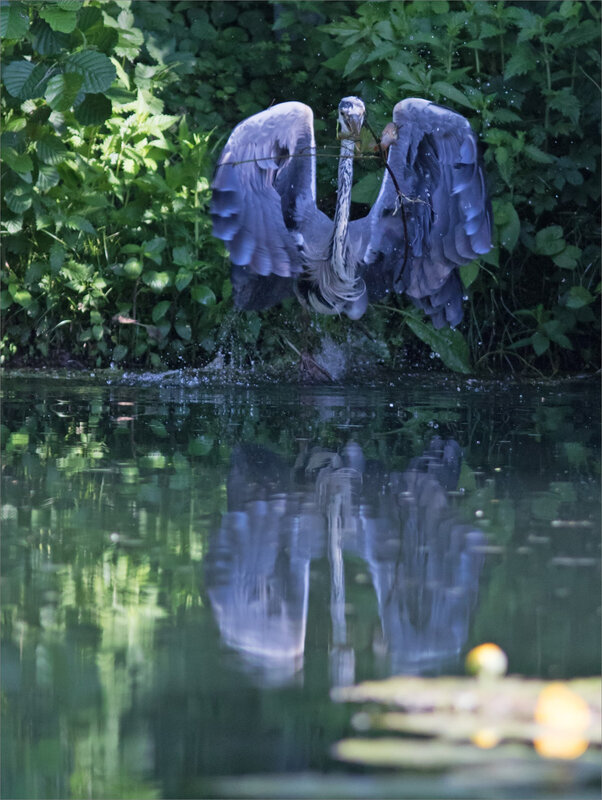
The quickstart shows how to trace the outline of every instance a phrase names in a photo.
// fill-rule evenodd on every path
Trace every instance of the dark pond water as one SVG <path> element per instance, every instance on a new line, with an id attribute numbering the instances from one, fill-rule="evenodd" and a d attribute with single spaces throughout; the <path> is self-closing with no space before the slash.
<path id="1" fill-rule="evenodd" d="M 410 776 L 347 767 L 331 757 L 332 744 L 351 733 L 352 708 L 329 699 L 332 687 L 393 674 L 462 674 L 465 653 L 476 644 L 493 640 L 507 652 L 512 673 L 549 678 L 595 675 L 600 671 L 600 399 L 597 385 L 584 382 L 540 386 L 418 381 L 390 388 L 208 388 L 163 380 L 127 385 L 5 376 L 3 382 L 2 459 L 2 796 L 7 798 L 192 797 L 259 795 L 337 796 L 446 796 L 444 779 L 434 775 L 420 788 Z M 253 791 L 237 776 L 295 776 Z M 555 786 L 535 787 L 542 797 Z"/>

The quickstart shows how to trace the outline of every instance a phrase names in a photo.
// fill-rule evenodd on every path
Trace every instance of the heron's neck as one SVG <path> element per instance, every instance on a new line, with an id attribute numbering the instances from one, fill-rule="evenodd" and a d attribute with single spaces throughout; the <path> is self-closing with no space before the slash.
<path id="1" fill-rule="evenodd" d="M 353 159 L 355 148 L 355 141 L 342 138 L 338 171 L 338 193 L 335 214 L 331 265 L 338 276 L 344 279 L 349 279 L 346 268 L 346 255 L 349 217 L 350 213 L 353 172 Z"/>

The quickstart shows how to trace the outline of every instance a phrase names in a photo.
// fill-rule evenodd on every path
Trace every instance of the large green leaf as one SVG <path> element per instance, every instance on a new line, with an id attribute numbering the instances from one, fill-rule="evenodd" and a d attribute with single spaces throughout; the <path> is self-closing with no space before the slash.
<path id="1" fill-rule="evenodd" d="M 31 207 L 33 198 L 30 186 L 20 185 L 6 192 L 4 196 L 5 201 L 10 210 L 19 215 Z"/>
<path id="2" fill-rule="evenodd" d="M 505 79 L 508 80 L 516 75 L 523 75 L 530 72 L 535 68 L 537 61 L 537 56 L 531 45 L 527 43 L 523 43 L 515 48 L 507 61 L 505 65 L 504 74 Z"/>
<path id="3" fill-rule="evenodd" d="M 2 157 L 4 162 L 17 173 L 27 173 L 32 171 L 33 167 L 33 163 L 29 155 L 25 153 L 18 153 L 13 147 L 3 147 L 2 152 Z"/>
<path id="4" fill-rule="evenodd" d="M 196 286 L 191 289 L 191 298 L 202 305 L 209 306 L 216 304 L 216 297 L 211 288 L 205 285 Z"/>
<path id="5" fill-rule="evenodd" d="M 35 68 L 35 65 L 29 61 L 23 60 L 9 62 L 4 68 L 2 74 L 2 80 L 8 92 L 13 96 L 22 99 L 26 98 L 21 93 L 26 82 Z"/>
<path id="6" fill-rule="evenodd" d="M 45 164 L 41 164 L 39 167 L 38 178 L 36 184 L 37 189 L 42 193 L 46 192 L 50 189 L 59 184 L 60 178 L 57 168 L 54 166 Z"/>
<path id="7" fill-rule="evenodd" d="M 432 351 L 441 358 L 445 365 L 454 371 L 467 374 L 472 371 L 467 343 L 463 335 L 457 329 L 445 328 L 439 330 L 413 316 L 408 315 L 407 323 L 416 336 L 430 346 Z"/>
<path id="8" fill-rule="evenodd" d="M 572 245 L 568 245 L 559 253 L 552 256 L 552 259 L 556 265 L 564 269 L 573 269 L 578 266 L 578 260 L 581 254 L 581 250 L 579 247 Z"/>
<path id="9" fill-rule="evenodd" d="M 40 17 L 45 20 L 53 31 L 57 31 L 63 33 L 70 33 L 75 30 L 77 22 L 77 12 L 74 10 L 63 8 L 58 4 L 44 4 L 39 11 Z"/>
<path id="10" fill-rule="evenodd" d="M 164 271 L 160 272 L 152 270 L 143 275 L 143 280 L 145 284 L 151 288 L 154 292 L 158 293 L 164 290 L 168 286 L 170 285 L 171 279 L 171 273 Z"/>
<path id="11" fill-rule="evenodd" d="M 382 170 L 368 174 L 363 177 L 353 186 L 352 193 L 352 202 L 372 204 L 378 195 L 382 181 Z"/>
<path id="12" fill-rule="evenodd" d="M 592 303 L 594 299 L 593 295 L 589 291 L 588 289 L 582 286 L 573 286 L 569 291 L 564 304 L 569 308 L 581 308 Z"/>
<path id="13" fill-rule="evenodd" d="M 7 6 L 3 5 L 0 9 L 0 37 L 8 39 L 22 39 L 26 34 L 29 27 L 29 16 L 26 8 L 23 3 L 13 1 Z"/>
<path id="14" fill-rule="evenodd" d="M 472 102 L 470 100 L 466 95 L 452 85 L 442 81 L 437 81 L 431 85 L 433 89 L 444 97 L 451 101 L 464 107 L 473 108 Z"/>
<path id="15" fill-rule="evenodd" d="M 86 95 L 84 99 L 75 109 L 75 116 L 78 122 L 83 125 L 100 125 L 112 115 L 112 104 L 109 98 L 103 93 L 91 93 Z"/>
<path id="16" fill-rule="evenodd" d="M 64 48 L 68 46 L 69 36 L 65 34 L 55 31 L 45 22 L 41 19 L 37 19 L 32 27 L 33 41 L 33 45 L 35 52 L 42 56 L 58 54 Z"/>
<path id="17" fill-rule="evenodd" d="M 83 80 L 81 88 L 84 92 L 101 93 L 109 89 L 116 76 L 116 69 L 110 59 L 103 53 L 93 50 L 83 50 L 68 56 L 66 63 L 66 69 L 80 74 Z"/>
<path id="18" fill-rule="evenodd" d="M 36 144 L 36 149 L 39 159 L 46 164 L 56 165 L 64 161 L 68 153 L 68 150 L 59 137 L 53 134 L 48 133 L 43 135 Z"/>
<path id="19" fill-rule="evenodd" d="M 543 255 L 554 256 L 562 252 L 567 247 L 564 239 L 562 227 L 555 225 L 551 225 L 537 232 L 535 239 L 535 251 L 539 254 Z"/>
<path id="20" fill-rule="evenodd" d="M 172 304 L 170 300 L 164 300 L 166 301 L 161 301 L 154 306 L 151 314 L 153 322 L 157 323 L 165 317 L 165 315 L 170 308 Z"/>
<path id="21" fill-rule="evenodd" d="M 67 72 L 56 75 L 49 80 L 45 95 L 45 99 L 53 110 L 61 112 L 70 109 L 82 85 L 82 76 L 74 72 Z"/>
<path id="22" fill-rule="evenodd" d="M 179 337 L 186 341 L 191 341 L 192 333 L 190 324 L 186 322 L 176 320 L 174 326 L 177 333 Z"/>
<path id="23" fill-rule="evenodd" d="M 133 280 L 137 279 L 142 272 L 143 267 L 141 261 L 136 258 L 129 258 L 124 265 L 124 272 L 127 277 Z"/>
<path id="24" fill-rule="evenodd" d="M 180 292 L 188 286 L 191 281 L 193 277 L 193 273 L 189 270 L 184 268 L 180 268 L 177 273 L 175 280 L 175 285 L 178 291 Z"/>

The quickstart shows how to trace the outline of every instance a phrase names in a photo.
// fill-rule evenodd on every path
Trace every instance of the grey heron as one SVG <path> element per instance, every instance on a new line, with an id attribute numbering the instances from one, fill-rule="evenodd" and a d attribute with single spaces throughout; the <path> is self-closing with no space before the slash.
<path id="1" fill-rule="evenodd" d="M 316 150 L 311 107 L 299 102 L 284 102 L 252 116 L 235 127 L 220 156 L 212 184 L 211 212 L 214 235 L 225 242 L 231 259 L 234 303 L 240 309 L 265 309 L 294 294 L 311 310 L 359 319 L 370 303 L 392 291 L 405 294 L 429 315 L 435 328 L 458 325 L 462 318 L 462 288 L 458 268 L 491 250 L 492 214 L 475 135 L 467 120 L 454 111 L 423 99 L 409 98 L 394 105 L 393 122 L 386 126 L 381 144 L 387 153 L 387 166 L 378 196 L 367 217 L 350 221 L 353 161 L 365 115 L 365 104 L 354 96 L 342 98 L 338 111 L 340 148 L 337 201 L 333 221 L 316 206 Z"/>

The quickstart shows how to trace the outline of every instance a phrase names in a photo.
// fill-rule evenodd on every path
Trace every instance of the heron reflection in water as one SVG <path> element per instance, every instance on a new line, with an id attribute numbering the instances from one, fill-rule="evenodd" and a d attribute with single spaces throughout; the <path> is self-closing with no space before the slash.
<path id="1" fill-rule="evenodd" d="M 355 653 L 346 628 L 344 553 L 363 559 L 378 602 L 380 634 L 373 647 L 386 663 L 385 671 L 405 674 L 440 670 L 458 657 L 467 638 L 471 611 L 475 603 L 483 557 L 479 546 L 486 542 L 482 532 L 462 522 L 450 504 L 448 492 L 457 486 L 462 454 L 456 441 L 435 438 L 421 456 L 413 460 L 404 472 L 387 472 L 378 463 L 366 461 L 360 446 L 350 441 L 340 454 L 318 448 L 303 450 L 292 467 L 281 457 L 260 446 L 239 446 L 233 453 L 228 483 L 228 512 L 223 515 L 219 531 L 212 537 L 206 562 L 208 595 L 223 641 L 240 655 L 246 668 L 264 685 L 279 685 L 302 676 L 309 597 L 310 561 L 328 556 L 330 572 L 330 678 L 332 685 L 345 685 L 355 680 Z"/>

